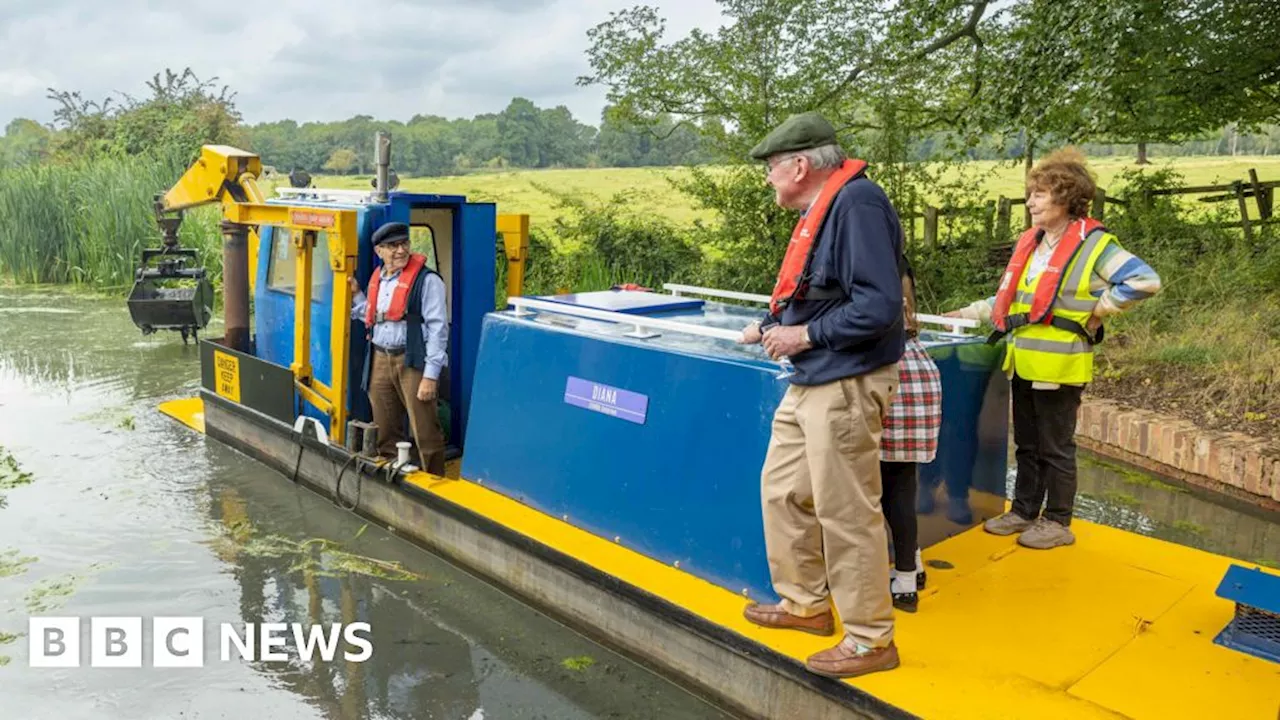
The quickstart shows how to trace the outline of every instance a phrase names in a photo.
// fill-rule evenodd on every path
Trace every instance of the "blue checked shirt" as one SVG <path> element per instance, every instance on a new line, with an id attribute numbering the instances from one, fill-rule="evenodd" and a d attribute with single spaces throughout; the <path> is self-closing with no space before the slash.
<path id="1" fill-rule="evenodd" d="M 426 348 L 426 361 L 423 373 L 426 378 L 437 380 L 443 367 L 447 366 L 448 319 L 445 298 L 446 289 L 443 280 L 436 273 L 428 273 L 423 281 L 421 313 L 424 319 L 423 332 Z M 392 321 L 377 322 L 372 329 L 371 338 L 375 345 L 392 350 L 406 347 L 407 321 Z M 391 276 L 383 275 L 380 282 L 376 311 L 383 314 L 389 309 L 396 285 L 398 272 Z M 355 294 L 351 318 L 363 321 L 367 311 L 367 298 L 361 290 Z"/>

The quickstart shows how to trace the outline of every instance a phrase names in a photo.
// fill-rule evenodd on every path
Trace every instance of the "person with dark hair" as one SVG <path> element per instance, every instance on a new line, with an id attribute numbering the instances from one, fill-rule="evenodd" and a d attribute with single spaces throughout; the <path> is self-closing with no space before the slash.
<path id="1" fill-rule="evenodd" d="M 903 356 L 899 363 L 899 385 L 885 421 L 880 450 L 880 466 L 883 488 L 882 508 L 890 529 L 894 561 L 890 581 L 893 606 L 901 610 L 914 613 L 918 607 L 918 591 L 923 588 L 925 576 L 918 544 L 916 505 L 918 482 L 918 465 L 932 462 L 936 456 L 942 419 L 941 399 L 942 391 L 940 371 L 918 337 L 919 324 L 915 314 L 914 272 L 904 254 L 899 269 L 903 288 L 905 329 L 907 337 Z"/>
<path id="2" fill-rule="evenodd" d="M 1097 187 L 1081 153 L 1070 148 L 1047 155 L 1029 174 L 1026 181 L 1027 205 L 1033 225 L 1019 238 L 995 296 L 945 314 L 949 316 L 991 321 L 996 328 L 990 342 L 1009 336 L 1003 370 L 1011 376 L 1013 419 L 1017 472 L 1012 510 L 985 522 L 985 531 L 999 535 L 1020 534 L 1018 544 L 1035 549 L 1048 549 L 1075 543 L 1070 529 L 1077 486 L 1075 430 L 1082 393 L 1093 377 L 1094 346 L 1103 340 L 1103 321 L 1158 293 L 1161 279 L 1147 264 L 1122 248 L 1105 226 L 1087 215 Z"/>

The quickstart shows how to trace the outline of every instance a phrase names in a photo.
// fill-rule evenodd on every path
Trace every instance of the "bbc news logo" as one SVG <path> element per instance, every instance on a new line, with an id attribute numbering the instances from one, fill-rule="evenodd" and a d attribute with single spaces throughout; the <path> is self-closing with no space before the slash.
<path id="1" fill-rule="evenodd" d="M 342 660 L 360 663 L 370 659 L 373 650 L 369 623 L 358 622 L 349 624 L 307 625 L 300 623 L 218 624 L 218 645 L 220 662 L 231 662 L 234 657 L 251 662 L 289 662 L 295 658 L 307 662 L 318 656 L 323 662 L 332 662 L 341 654 Z M 97 668 L 143 668 L 143 650 L 147 643 L 141 617 L 90 617 L 88 625 L 89 666 Z M 201 617 L 153 617 L 150 626 L 151 667 L 184 668 L 203 667 L 205 663 L 205 622 Z M 29 667 L 44 668 L 80 667 L 83 624 L 80 617 L 29 617 Z"/>

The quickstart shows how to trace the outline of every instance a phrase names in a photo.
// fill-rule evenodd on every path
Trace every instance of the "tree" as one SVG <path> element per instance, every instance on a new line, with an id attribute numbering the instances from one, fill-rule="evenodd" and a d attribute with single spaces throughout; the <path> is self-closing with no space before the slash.
<path id="1" fill-rule="evenodd" d="M 1037 145 L 1049 137 L 1073 143 L 1083 131 L 1081 108 L 1085 106 L 1076 81 L 1085 65 L 1084 48 L 1072 38 L 1086 9 L 1080 3 L 1028 0 L 1009 8 L 1002 21 L 987 38 L 989 57 L 982 85 L 960 123 L 969 134 L 993 134 L 1000 139 L 1000 146 L 1015 143 L 1029 171 Z M 1099 52 L 1105 52 L 1106 43 L 1099 40 Z"/>
<path id="2" fill-rule="evenodd" d="M 556 166 L 573 167 L 584 165 L 590 149 L 596 138 L 596 130 L 577 121 L 566 107 L 562 105 L 551 109 L 542 110 L 540 122 L 543 133 L 541 148 L 542 167 Z"/>
<path id="3" fill-rule="evenodd" d="M 1280 22 L 1251 0 L 1116 0 L 1104 4 L 1023 0 L 1010 8 L 1007 21 L 991 37 L 993 65 L 971 118 L 983 131 L 1015 130 L 1025 133 L 1028 165 L 1036 143 L 1043 140 L 1061 143 L 1090 141 L 1137 143 L 1139 162 L 1146 162 L 1147 143 L 1178 143 L 1238 121 L 1253 129 L 1280 113 Z"/>
<path id="4" fill-rule="evenodd" d="M 579 78 L 579 84 L 607 86 L 609 100 L 628 121 L 643 125 L 664 114 L 686 123 L 713 119 L 723 134 L 703 129 L 721 157 L 741 162 L 748 148 L 791 113 L 819 109 L 846 130 L 877 126 L 866 114 L 866 94 L 891 92 L 918 97 L 920 105 L 941 118 L 946 107 L 961 99 L 952 84 L 972 85 L 971 63 L 956 64 L 954 54 L 980 51 L 978 30 L 990 3 L 949 1 L 936 3 L 912 0 L 891 4 L 868 0 L 718 0 L 727 22 L 715 35 L 696 30 L 684 39 L 664 45 L 665 22 L 653 8 L 643 6 L 611 14 L 610 19 L 588 31 L 591 74 Z M 897 84 L 902 78 L 911 80 L 910 89 Z"/>
<path id="5" fill-rule="evenodd" d="M 1189 46 L 1185 71 L 1181 75 L 1180 90 L 1189 98 L 1194 98 L 1206 107 L 1205 129 L 1217 128 L 1235 121 L 1248 130 L 1258 130 L 1261 124 L 1280 121 L 1280 13 L 1275 13 L 1273 5 L 1255 0 L 1188 0 L 1182 19 Z"/>
<path id="6" fill-rule="evenodd" d="M 225 86 L 216 88 L 216 78 L 204 81 L 189 68 L 180 73 L 169 70 L 154 75 L 146 84 L 151 96 L 141 101 L 125 94 L 99 101 L 85 100 L 79 92 L 50 89 L 48 97 L 60 105 L 54 114 L 54 127 L 60 131 L 54 139 L 54 152 L 65 157 L 91 157 L 97 154 L 125 155 L 174 153 L 183 158 L 192 157 L 203 144 L 239 144 L 241 115 L 234 106 L 234 94 Z"/>
<path id="7" fill-rule="evenodd" d="M 347 174 L 353 171 L 359 164 L 359 160 L 355 152 L 349 148 L 340 148 L 333 151 L 329 158 L 322 167 L 323 169 L 340 174 Z"/>
<path id="8" fill-rule="evenodd" d="M 611 106 L 606 108 L 602 115 L 602 122 L 597 138 L 597 152 L 602 163 L 607 166 L 618 167 L 637 167 L 645 164 L 644 160 L 648 153 L 651 137 L 647 134 L 641 132 L 633 125 L 620 118 Z"/>
<path id="9" fill-rule="evenodd" d="M 664 114 L 645 127 L 627 121 L 610 105 L 603 111 L 601 128 L 596 137 L 596 145 L 600 160 L 606 166 L 625 167 L 695 165 L 707 162 L 709 157 L 700 134 L 701 128 L 678 123 Z"/>
<path id="10" fill-rule="evenodd" d="M 9 167 L 42 162 L 47 156 L 51 133 L 47 128 L 32 120 L 17 117 L 6 126 L 4 136 L 0 140 L 0 167 Z"/>
<path id="11" fill-rule="evenodd" d="M 1171 4 L 1162 0 L 1130 0 L 1109 4 L 1107 13 L 1097 13 L 1096 22 L 1107 36 L 1124 38 L 1108 54 L 1091 57 L 1085 73 L 1097 73 L 1099 87 L 1097 128 L 1090 134 L 1099 139 L 1138 143 L 1138 164 L 1147 164 L 1147 142 L 1179 142 L 1204 129 L 1206 122 L 1203 103 L 1180 92 L 1181 74 L 1186 68 L 1188 51 L 1196 33 L 1185 33 L 1185 24 L 1179 21 Z"/>
<path id="12" fill-rule="evenodd" d="M 544 129 L 542 115 L 538 108 L 528 99 L 517 97 L 497 117 L 496 121 L 499 138 L 498 147 L 500 154 L 512 165 L 526 167 L 541 167 Z"/>
<path id="13" fill-rule="evenodd" d="M 694 172 L 691 179 L 678 185 L 701 206 L 719 212 L 721 224 L 703 236 L 734 262 L 711 271 L 709 281 L 736 288 L 767 289 L 796 215 L 775 207 L 772 194 L 756 168 L 746 168 L 748 150 L 791 113 L 819 109 L 838 127 L 845 148 L 864 150 L 877 176 L 904 212 L 914 204 L 905 177 L 933 171 L 909 164 L 913 134 L 930 128 L 952 126 L 981 85 L 983 33 L 990 29 L 989 2 L 904 0 L 890 4 L 872 0 L 718 0 L 726 23 L 714 34 L 696 30 L 674 43 L 664 41 L 665 23 L 652 7 L 638 7 L 615 13 L 588 32 L 591 73 L 578 79 L 581 85 L 604 85 L 618 125 L 655 129 L 668 117 L 673 127 L 693 128 L 717 160 L 744 166 L 726 173 Z M 612 138 L 620 150 L 636 151 Z"/>

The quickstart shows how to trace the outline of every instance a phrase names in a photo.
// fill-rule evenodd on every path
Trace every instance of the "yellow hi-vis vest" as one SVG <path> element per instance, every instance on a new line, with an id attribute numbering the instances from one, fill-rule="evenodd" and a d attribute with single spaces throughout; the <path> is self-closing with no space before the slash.
<path id="1" fill-rule="evenodd" d="M 1027 381 L 1066 384 L 1087 384 L 1093 379 L 1093 344 L 1074 332 L 1043 323 L 1022 325 L 1012 331 L 1002 369 L 1011 376 L 1015 374 Z M 1083 327 L 1092 315 L 1098 299 L 1090 293 L 1090 283 L 1098 259 L 1108 244 L 1116 240 L 1115 236 L 1100 228 L 1089 235 L 1066 270 L 1064 279 L 1051 309 L 1052 315 L 1076 322 Z M 1031 312 L 1037 284 L 1047 273 L 1041 271 L 1034 280 L 1028 282 L 1027 275 L 1030 268 L 1029 262 L 1018 281 L 1017 291 L 1009 309 L 1009 316 Z"/>

